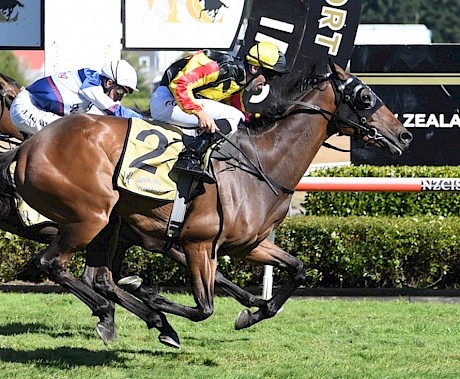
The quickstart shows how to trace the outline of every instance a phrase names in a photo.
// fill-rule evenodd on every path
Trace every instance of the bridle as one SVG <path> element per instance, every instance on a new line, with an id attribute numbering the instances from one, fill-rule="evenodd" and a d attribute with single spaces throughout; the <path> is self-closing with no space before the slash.
<path id="1" fill-rule="evenodd" d="M 8 108 L 11 106 L 11 102 L 9 102 L 9 100 L 7 104 L 8 95 L 16 95 L 15 90 L 14 92 L 15 88 L 11 83 L 5 82 L 9 85 L 7 89 L 1 88 L 0 89 L 0 103 L 2 108 L 0 114 L 0 119 L 2 118 L 4 113 L 5 107 Z"/>
<path id="2" fill-rule="evenodd" d="M 342 129 L 350 127 L 354 130 L 356 136 L 359 137 L 367 136 L 368 140 L 366 144 L 373 143 L 385 138 L 376 128 L 372 127 L 368 124 L 368 118 L 384 105 L 383 101 L 365 84 L 355 76 L 351 76 L 345 80 L 340 79 L 336 71 L 330 71 L 327 74 L 310 78 L 306 81 L 306 85 L 314 88 L 326 82 L 330 81 L 333 89 L 335 98 L 334 101 L 336 108 L 334 112 L 325 109 L 313 104 L 298 100 L 290 101 L 289 104 L 300 106 L 301 107 L 293 110 L 288 109 L 285 113 L 274 117 L 275 121 L 281 120 L 296 114 L 314 113 L 319 114 L 325 118 L 328 122 L 327 128 L 329 136 L 338 132 L 342 134 Z M 249 163 L 249 166 L 240 161 L 240 168 L 251 173 L 268 184 L 272 191 L 278 196 L 278 190 L 291 195 L 294 191 L 283 186 L 272 179 L 266 176 L 255 149 L 257 163 L 252 162 L 250 158 L 245 155 L 242 150 L 225 136 L 219 132 L 217 132 L 244 156 Z M 355 120 L 345 117 L 351 112 Z M 250 130 L 246 128 L 248 135 Z"/>
<path id="3" fill-rule="evenodd" d="M 375 142 L 384 138 L 382 134 L 375 128 L 370 126 L 367 121 L 369 117 L 384 105 L 383 101 L 365 84 L 355 76 L 351 76 L 345 80 L 340 79 L 336 72 L 330 72 L 320 77 L 316 77 L 309 80 L 310 85 L 316 86 L 330 80 L 335 96 L 334 102 L 336 106 L 334 113 L 318 106 L 301 101 L 291 101 L 290 104 L 299 105 L 303 108 L 290 111 L 280 117 L 284 118 L 299 113 L 318 113 L 328 120 L 328 136 L 336 133 L 343 134 L 342 129 L 350 127 L 355 131 L 355 136 L 360 137 L 367 136 L 368 139 L 367 144 Z M 344 116 L 345 112 L 350 113 L 350 110 L 353 115 L 354 120 Z M 347 104 L 347 109 L 342 106 Z"/>
<path id="4" fill-rule="evenodd" d="M 9 98 L 14 99 L 17 94 L 17 90 L 19 86 L 11 83 L 0 73 L 0 78 L 3 84 L 8 84 L 8 86 L 5 90 L 4 86 L 0 88 L 0 108 L 1 106 L 0 115 L 0 120 L 2 120 L 5 113 L 5 109 L 10 109 L 12 102 Z M 20 145 L 23 141 L 16 141 L 15 138 L 7 134 L 0 134 L 0 140 L 14 145 Z"/>

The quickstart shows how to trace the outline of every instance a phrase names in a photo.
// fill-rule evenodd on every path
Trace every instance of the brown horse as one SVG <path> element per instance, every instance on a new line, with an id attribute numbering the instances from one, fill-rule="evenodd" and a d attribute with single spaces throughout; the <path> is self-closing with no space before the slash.
<path id="1" fill-rule="evenodd" d="M 154 241 L 147 241 L 134 228 L 123 222 L 120 227 L 118 218 L 112 216 L 110 224 L 86 247 L 87 251 L 91 252 L 81 280 L 92 288 L 97 277 L 98 265 L 108 266 L 113 273 L 115 280 L 119 277 L 121 262 L 124 252 L 133 246 L 141 246 L 152 251 L 165 254 L 170 258 L 178 263 L 185 265 L 186 263 L 184 254 L 174 246 L 166 252 L 163 248 L 165 241 L 160 240 Z M 55 222 L 48 221 L 32 226 L 25 226 L 19 216 L 14 199 L 17 195 L 13 187 L 6 190 L 0 191 L 0 229 L 7 231 L 25 238 L 44 243 L 50 243 L 57 233 L 57 226 Z M 26 137 L 14 127 L 9 117 L 9 109 L 12 101 L 21 88 L 17 82 L 5 75 L 0 73 L 0 104 L 1 108 L 0 127 L 0 133 L 3 141 L 10 143 L 5 148 L 18 144 Z M 92 295 L 96 297 L 95 301 L 87 301 L 86 303 L 100 320 L 97 326 L 97 331 L 106 344 L 116 339 L 114 315 L 115 309 L 111 302 L 102 298 L 93 292 Z M 250 293 L 240 288 L 224 277 L 220 272 L 216 272 L 216 284 L 246 307 L 261 306 L 262 300 Z M 28 280 L 40 280 L 39 275 L 31 264 L 18 274 L 18 278 Z M 108 253 L 110 237 L 106 236 L 111 234 L 113 230 L 119 230 L 120 240 Z M 0 162 L 5 170 L 13 154 L 0 154 Z M 160 342 L 177 347 L 177 343 L 164 336 L 160 336 Z M 149 325 L 149 316 L 145 315 L 144 319 Z"/>
<path id="2" fill-rule="evenodd" d="M 273 265 L 289 272 L 288 281 L 254 313 L 246 309 L 239 314 L 236 321 L 236 329 L 248 327 L 266 318 L 272 317 L 305 279 L 303 263 L 266 239 L 286 215 L 294 189 L 324 141 L 333 133 L 339 132 L 362 139 L 393 154 L 403 154 L 413 137 L 374 93 L 362 82 L 333 64 L 321 73 L 315 70 L 288 85 L 291 101 L 280 107 L 271 124 L 254 129 L 241 128 L 235 135 L 234 148 L 224 147 L 210 160 L 218 185 L 204 184 L 205 192 L 193 198 L 179 238 L 190 274 L 195 307 L 175 303 L 160 295 L 146 291 L 142 287 L 135 292 L 135 297 L 118 288 L 113 281 L 111 272 L 88 251 L 88 258 L 101 266 L 96 275 L 95 288 L 107 298 L 123 305 L 166 334 L 172 332 L 161 312 L 172 313 L 198 322 L 212 315 L 217 255 L 223 254 L 245 258 L 256 263 Z M 81 285 L 65 270 L 74 252 L 90 243 L 109 223 L 112 213 L 141 233 L 147 245 L 163 238 L 171 208 L 171 203 L 142 198 L 114 187 L 114 174 L 119 161 L 130 120 L 106 116 L 74 115 L 58 120 L 24 142 L 16 154 L 17 165 L 14 178 L 19 192 L 25 200 L 41 213 L 59 223 L 59 232 L 51 243 L 38 257 L 37 264 L 48 276 L 86 302 L 93 301 L 89 288 Z"/>

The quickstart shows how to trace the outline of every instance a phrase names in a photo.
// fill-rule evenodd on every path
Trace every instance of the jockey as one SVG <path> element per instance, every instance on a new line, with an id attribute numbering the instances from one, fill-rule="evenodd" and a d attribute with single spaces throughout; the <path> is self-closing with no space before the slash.
<path id="1" fill-rule="evenodd" d="M 63 116 L 75 113 L 82 113 L 103 114 L 129 118 L 129 117 L 144 118 L 141 114 L 119 104 L 124 95 L 137 91 L 137 74 L 134 68 L 125 60 L 116 60 L 108 63 L 103 66 L 100 73 L 88 68 L 83 68 L 77 71 L 64 72 L 40 79 L 21 91 L 16 97 L 12 104 L 10 111 L 11 120 L 19 130 L 27 134 L 34 134 L 53 121 Z"/>
<path id="2" fill-rule="evenodd" d="M 184 134 L 185 149 L 180 153 L 174 168 L 182 173 L 202 178 L 206 181 L 214 182 L 202 168 L 202 156 L 213 141 L 218 140 L 212 134 L 219 130 L 226 135 L 237 130 L 239 123 L 245 120 L 242 103 L 243 90 L 250 91 L 260 91 L 268 80 L 287 72 L 286 58 L 276 45 L 270 42 L 259 42 L 250 49 L 244 60 L 225 53 L 206 49 L 198 51 L 172 64 L 166 71 L 159 86 L 152 95 L 150 103 L 150 108 L 152 119 L 167 122 L 180 126 Z"/>

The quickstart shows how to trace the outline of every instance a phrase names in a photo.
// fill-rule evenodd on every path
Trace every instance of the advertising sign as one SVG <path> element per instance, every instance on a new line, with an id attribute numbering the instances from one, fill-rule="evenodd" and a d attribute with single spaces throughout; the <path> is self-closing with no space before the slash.
<path id="1" fill-rule="evenodd" d="M 0 50 L 27 49 L 43 49 L 44 43 L 43 39 L 44 33 L 44 0 L 0 0 Z"/>
<path id="2" fill-rule="evenodd" d="M 245 0 L 132 0 L 128 1 L 124 0 L 124 49 L 157 49 L 188 50 L 205 48 L 222 49 L 230 49 L 235 41 L 243 19 Z"/>
<path id="3" fill-rule="evenodd" d="M 291 71 L 301 70 L 305 68 L 306 57 L 314 57 L 326 61 L 330 58 L 335 62 L 345 68 L 351 56 L 361 11 L 362 0 L 304 0 L 278 1 L 254 0 L 248 21 L 248 26 L 244 38 L 244 43 L 238 54 L 243 57 L 255 42 L 268 40 L 274 42 L 285 54 Z M 250 111 L 257 111 L 269 97 L 270 86 L 265 86 L 261 94 L 251 96 L 245 95 L 245 106 Z M 283 78 L 272 81 L 271 86 L 275 87 L 281 84 Z"/>
<path id="4" fill-rule="evenodd" d="M 366 149 L 360 141 L 352 141 L 351 160 L 353 164 L 363 164 L 386 165 L 394 164 L 407 165 L 460 165 L 460 44 L 433 45 L 390 45 L 382 46 L 370 45 L 356 46 L 351 59 L 351 71 L 372 87 L 408 130 L 415 136 L 408 152 L 400 157 L 390 157 L 376 149 Z"/>

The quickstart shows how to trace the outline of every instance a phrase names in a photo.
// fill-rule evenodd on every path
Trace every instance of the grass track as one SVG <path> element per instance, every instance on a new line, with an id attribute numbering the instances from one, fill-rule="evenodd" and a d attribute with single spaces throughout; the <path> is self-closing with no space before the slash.
<path id="1" fill-rule="evenodd" d="M 215 314 L 204 322 L 196 323 L 173 316 L 168 317 L 181 337 L 182 349 L 174 350 L 163 346 L 157 340 L 157 331 L 146 329 L 145 324 L 123 309 L 117 307 L 118 340 L 109 346 L 104 346 L 94 329 L 97 319 L 90 316 L 89 310 L 70 294 L 14 294 L 0 293 L 0 378 L 57 378 L 108 378 L 112 379 L 171 378 L 322 378 L 326 379 L 403 378 L 417 379 L 430 378 L 460 378 L 460 305 L 433 303 L 410 303 L 406 301 L 356 301 L 312 299 L 290 300 L 280 314 L 247 330 L 233 331 L 233 322 L 241 306 L 230 298 L 217 297 Z M 177 301 L 192 304 L 191 297 L 187 295 L 167 295 Z"/>

